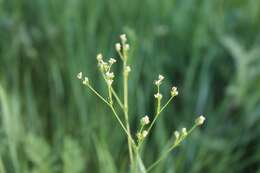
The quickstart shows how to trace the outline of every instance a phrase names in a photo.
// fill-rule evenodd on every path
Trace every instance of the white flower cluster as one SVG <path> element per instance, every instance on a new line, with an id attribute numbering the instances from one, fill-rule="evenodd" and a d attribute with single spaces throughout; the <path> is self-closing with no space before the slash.
<path id="1" fill-rule="evenodd" d="M 88 85 L 89 84 L 89 80 L 88 77 L 84 77 L 84 80 L 83 78 L 83 74 L 84 73 L 80 72 L 77 74 L 77 78 L 84 81 L 81 82 L 85 85 Z"/>
<path id="2" fill-rule="evenodd" d="M 115 46 L 116 51 L 121 55 L 121 51 L 125 52 L 129 51 L 130 47 L 128 43 L 127 44 L 127 39 L 126 34 L 122 34 L 120 35 L 121 43 L 116 43 Z"/>
<path id="3" fill-rule="evenodd" d="M 176 141 L 180 141 L 178 140 L 182 139 L 188 135 L 187 129 L 186 128 L 182 128 L 181 131 L 182 132 L 176 131 L 174 132 L 175 138 Z"/>
<path id="4" fill-rule="evenodd" d="M 157 93 L 153 95 L 155 96 L 154 97 L 159 100 L 161 100 L 163 96 L 161 95 L 163 94 Z"/>
<path id="5" fill-rule="evenodd" d="M 141 119 L 141 124 L 142 126 L 147 125 L 150 123 L 149 117 L 147 115 L 142 118 Z"/>
<path id="6" fill-rule="evenodd" d="M 192 128 L 188 133 L 186 128 L 182 128 L 180 132 L 179 131 L 175 131 L 174 133 L 175 139 L 175 144 L 178 145 L 184 138 L 185 140 L 185 138 L 188 134 L 189 133 L 195 128 Z M 205 117 L 201 115 L 201 116 L 198 117 L 195 121 L 195 126 L 193 127 L 198 126 L 202 125 L 205 121 L 206 118 Z"/>
<path id="7" fill-rule="evenodd" d="M 174 97 L 178 95 L 178 92 L 177 87 L 173 86 L 171 90 L 171 96 Z"/>
<path id="8" fill-rule="evenodd" d="M 164 78 L 165 77 L 159 74 L 158 78 L 159 79 L 155 81 L 155 85 L 159 86 L 160 84 L 161 86 L 162 81 Z"/>
<path id="9" fill-rule="evenodd" d="M 106 81 L 108 85 L 112 85 L 112 84 L 114 80 L 114 76 L 115 77 L 114 73 L 110 71 L 111 67 L 115 62 L 116 64 L 116 60 L 114 58 L 110 58 L 108 62 L 108 63 L 103 60 L 103 58 L 102 54 L 98 54 L 97 57 L 98 65 L 101 71 L 104 75 Z"/>
<path id="10" fill-rule="evenodd" d="M 137 133 L 137 137 L 139 141 L 142 141 L 146 136 L 147 138 L 148 132 L 147 130 L 143 130 L 142 132 Z"/>

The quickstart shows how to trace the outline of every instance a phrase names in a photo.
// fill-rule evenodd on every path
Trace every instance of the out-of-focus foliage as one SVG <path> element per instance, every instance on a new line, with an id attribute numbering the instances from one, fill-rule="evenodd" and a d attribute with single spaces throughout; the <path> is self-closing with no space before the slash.
<path id="1" fill-rule="evenodd" d="M 195 132 L 181 147 L 156 168 L 152 172 L 205 173 L 244 173 L 253 172 L 260 173 L 260 22 L 260 0 L 143 0 L 118 0 L 112 1 L 96 0 L 0 0 L 0 160 L 0 172 L 12 173 L 45 172 L 104 172 L 109 173 L 124 172 L 128 169 L 127 143 L 118 126 L 107 108 L 76 80 L 76 73 L 83 71 L 100 92 L 105 86 L 96 69 L 95 55 L 102 51 L 106 57 L 115 57 L 114 44 L 121 33 L 127 33 L 131 47 L 131 57 L 132 70 L 130 78 L 130 116 L 132 124 L 136 124 L 144 114 L 152 115 L 154 110 L 153 89 L 153 81 L 160 72 L 167 78 L 163 91 L 166 98 L 172 85 L 177 85 L 181 94 L 160 118 L 152 135 L 147 141 L 143 155 L 145 163 L 149 165 L 167 145 L 167 140 L 175 129 L 191 125 L 196 117 L 203 113 L 207 118 L 204 128 Z M 117 76 L 116 88 L 120 88 L 121 77 Z M 132 126 L 132 131 L 136 131 L 136 126 Z"/>

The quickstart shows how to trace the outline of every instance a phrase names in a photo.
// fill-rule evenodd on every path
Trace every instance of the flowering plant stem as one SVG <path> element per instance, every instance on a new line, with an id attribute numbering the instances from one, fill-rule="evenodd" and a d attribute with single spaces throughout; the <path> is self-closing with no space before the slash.
<path id="1" fill-rule="evenodd" d="M 157 111 L 156 115 L 155 115 L 153 120 L 150 125 L 147 131 L 149 135 L 150 130 L 151 130 L 160 114 L 168 105 L 172 100 L 174 97 L 175 96 L 171 96 L 170 98 L 162 108 L 159 108 L 159 106 L 161 105 L 157 104 Z M 142 146 L 143 142 L 142 140 L 138 145 L 137 147 L 138 149 Z"/>
<path id="2" fill-rule="evenodd" d="M 178 147 L 181 142 L 197 127 L 196 123 L 187 133 L 188 134 L 182 137 L 173 144 L 167 151 L 163 154 L 150 166 L 149 167 L 146 172 L 149 172 L 150 171 L 165 158 L 169 153 L 177 147 Z"/>
<path id="3" fill-rule="evenodd" d="M 128 81 L 129 73 L 131 69 L 127 62 L 128 58 L 128 52 L 130 47 L 127 43 L 127 39 L 125 33 L 120 36 L 122 42 L 115 45 L 116 50 L 120 57 L 123 63 L 123 102 L 119 97 L 113 87 L 114 78 L 115 76 L 111 68 L 114 63 L 116 63 L 116 59 L 110 58 L 108 62 L 104 61 L 102 54 L 98 54 L 97 57 L 98 65 L 103 78 L 107 84 L 108 96 L 109 97 L 105 98 L 100 94 L 90 85 L 88 77 L 82 77 L 82 72 L 78 73 L 77 78 L 81 80 L 84 85 L 86 86 L 111 109 L 113 115 L 119 123 L 123 130 L 126 135 L 127 139 L 130 162 L 130 169 L 132 173 L 147 173 L 153 168 L 161 161 L 175 148 L 194 130 L 196 126 L 201 126 L 204 122 L 206 118 L 202 115 L 195 120 L 195 125 L 187 132 L 186 128 L 182 128 L 182 132 L 176 131 L 174 133 L 176 139 L 169 149 L 164 153 L 147 169 L 146 169 L 141 157 L 140 149 L 145 139 L 150 132 L 159 116 L 162 112 L 169 104 L 178 93 L 177 87 L 173 86 L 170 92 L 171 96 L 165 104 L 161 107 L 162 100 L 163 96 L 160 92 L 160 86 L 165 76 L 159 75 L 157 80 L 154 82 L 157 87 L 157 92 L 154 96 L 157 102 L 156 112 L 154 116 L 153 120 L 150 124 L 149 116 L 145 115 L 140 121 L 140 125 L 136 134 L 136 138 L 132 137 L 129 119 L 128 91 Z M 116 104 L 117 102 L 121 110 L 124 115 L 124 121 L 120 118 L 115 108 L 113 100 L 114 98 Z"/>
<path id="4" fill-rule="evenodd" d="M 160 110 L 159 105 L 160 107 L 159 103 L 157 107 L 157 112 L 154 119 L 153 120 L 151 124 L 148 129 L 148 135 L 149 133 L 156 121 L 161 112 L 165 109 L 172 100 L 174 98 L 172 95 L 170 98 L 166 103 Z"/>
<path id="5" fill-rule="evenodd" d="M 110 103 L 103 97 L 89 84 L 86 86 L 89 87 L 89 88 L 94 94 L 98 96 L 98 98 L 100 98 L 103 102 L 107 104 L 111 110 L 112 110 L 113 114 L 117 120 L 124 131 L 128 137 L 128 138 L 131 144 L 132 143 L 135 147 L 135 143 L 131 136 L 130 132 L 129 134 L 127 129 L 128 128 L 126 128 L 121 120 L 118 115 L 112 104 Z"/>
<path id="6" fill-rule="evenodd" d="M 133 162 L 133 154 L 131 142 L 131 133 L 129 124 L 128 111 L 128 73 L 126 69 L 127 67 L 127 58 L 125 53 L 124 56 L 125 54 L 123 65 L 123 79 L 124 95 L 124 111 L 125 121 L 128 134 L 129 132 L 128 139 L 128 146 L 130 161 L 132 165 Z"/>

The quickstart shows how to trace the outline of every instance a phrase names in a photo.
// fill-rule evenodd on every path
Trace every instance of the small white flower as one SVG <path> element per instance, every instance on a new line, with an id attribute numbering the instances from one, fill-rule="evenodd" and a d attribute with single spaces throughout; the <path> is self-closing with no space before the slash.
<path id="1" fill-rule="evenodd" d="M 177 87 L 173 86 L 171 90 L 171 96 L 174 97 L 178 95 L 178 92 Z"/>
<path id="2" fill-rule="evenodd" d="M 195 121 L 196 124 L 198 125 L 202 125 L 204 122 L 206 118 L 202 115 L 198 117 Z"/>
<path id="3" fill-rule="evenodd" d="M 81 72 L 77 74 L 77 78 L 80 79 L 82 79 L 82 72 Z"/>
<path id="4" fill-rule="evenodd" d="M 142 135 L 139 131 L 136 135 L 137 135 L 138 140 L 142 140 Z"/>
<path id="5" fill-rule="evenodd" d="M 161 84 L 162 83 L 158 80 L 156 80 L 155 82 L 155 86 L 156 84 L 157 86 Z"/>
<path id="6" fill-rule="evenodd" d="M 148 134 L 148 133 L 145 129 L 142 133 L 142 138 L 145 138 Z"/>
<path id="7" fill-rule="evenodd" d="M 160 77 L 158 77 L 161 82 L 164 78 L 164 75 L 163 77 L 160 73 L 159 76 Z"/>
<path id="8" fill-rule="evenodd" d="M 180 133 L 177 131 L 174 132 L 174 133 L 176 140 L 178 140 L 180 136 Z"/>
<path id="9" fill-rule="evenodd" d="M 109 62 L 111 65 L 115 63 L 117 61 L 113 58 L 111 58 L 110 57 Z"/>
<path id="10" fill-rule="evenodd" d="M 99 53 L 96 58 L 97 58 L 98 61 L 102 61 L 103 59 L 103 57 L 101 53 Z"/>
<path id="11" fill-rule="evenodd" d="M 116 43 L 115 46 L 116 51 L 120 52 L 121 50 L 121 44 L 120 43 Z"/>
<path id="12" fill-rule="evenodd" d="M 121 34 L 120 37 L 122 42 L 125 43 L 127 40 L 126 34 Z"/>
<path id="13" fill-rule="evenodd" d="M 106 72 L 106 77 L 109 79 L 113 79 L 114 77 L 114 73 L 112 72 Z"/>
<path id="14" fill-rule="evenodd" d="M 130 47 L 129 44 L 125 44 L 124 49 L 125 51 L 129 51 Z"/>
<path id="15" fill-rule="evenodd" d="M 88 77 L 85 77 L 83 81 L 84 86 L 85 85 L 88 85 L 89 84 L 89 80 Z"/>
<path id="16" fill-rule="evenodd" d="M 158 93 L 157 92 L 154 96 L 155 98 L 160 100 L 161 98 L 162 100 L 162 94 Z"/>
<path id="17" fill-rule="evenodd" d="M 187 129 L 186 128 L 182 128 L 182 136 L 187 136 Z"/>
<path id="18" fill-rule="evenodd" d="M 164 78 L 165 77 L 159 74 L 158 78 L 159 79 L 155 81 L 155 85 L 159 86 L 160 84 L 161 86 L 162 81 Z"/>
<path id="19" fill-rule="evenodd" d="M 130 66 L 126 66 L 126 69 L 125 69 L 128 74 L 131 70 Z"/>
<path id="20" fill-rule="evenodd" d="M 146 125 L 150 123 L 149 117 L 147 115 L 142 118 L 141 119 L 141 123 L 142 125 Z"/>

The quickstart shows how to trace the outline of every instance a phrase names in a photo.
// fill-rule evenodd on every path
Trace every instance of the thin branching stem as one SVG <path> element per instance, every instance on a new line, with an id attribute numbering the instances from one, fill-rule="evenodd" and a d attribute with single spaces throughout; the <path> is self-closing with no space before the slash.
<path id="1" fill-rule="evenodd" d="M 153 117 L 155 117 L 151 123 L 147 131 L 148 135 L 149 135 L 151 130 L 160 114 L 167 106 L 171 101 L 172 101 L 173 97 L 172 95 L 170 98 L 166 103 L 160 110 L 161 111 L 157 111 L 156 115 Z M 144 141 L 142 141 L 138 144 L 137 148 L 139 149 L 142 145 Z"/>
<path id="2" fill-rule="evenodd" d="M 150 131 L 154 125 L 158 117 L 162 111 L 166 108 L 168 104 L 172 101 L 173 97 L 170 97 L 170 98 L 162 108 L 158 111 L 157 112 L 152 122 L 147 131 L 148 131 L 148 135 Z"/>
<path id="3" fill-rule="evenodd" d="M 96 91 L 90 84 L 86 85 L 89 87 L 91 91 L 95 94 L 104 102 L 109 106 L 110 106 L 109 102 Z"/>
<path id="4" fill-rule="evenodd" d="M 131 136 L 131 135 L 128 131 L 126 127 L 125 127 L 123 123 L 119 117 L 116 111 L 113 106 L 114 105 L 109 105 L 113 113 L 118 121 L 125 132 L 129 139 L 131 143 L 135 146 L 135 143 Z"/>
<path id="5" fill-rule="evenodd" d="M 172 151 L 177 147 L 178 147 L 181 142 L 197 127 L 196 123 L 187 133 L 188 134 L 184 136 L 176 142 L 163 154 L 148 168 L 146 172 L 149 172 L 150 171 L 158 164 Z"/>
<path id="6" fill-rule="evenodd" d="M 124 106 L 121 100 L 113 88 L 112 86 L 111 89 L 113 95 L 118 103 L 122 110 L 124 110 Z"/>
<path id="7" fill-rule="evenodd" d="M 114 115 L 121 126 L 130 140 L 131 144 L 132 142 L 134 146 L 135 144 L 135 143 L 131 136 L 128 132 L 126 127 L 125 127 L 123 123 L 119 117 L 112 104 L 111 104 L 103 97 L 89 84 L 87 86 L 89 87 L 91 91 L 95 94 L 104 102 L 110 107 L 113 113 L 113 115 Z"/>

